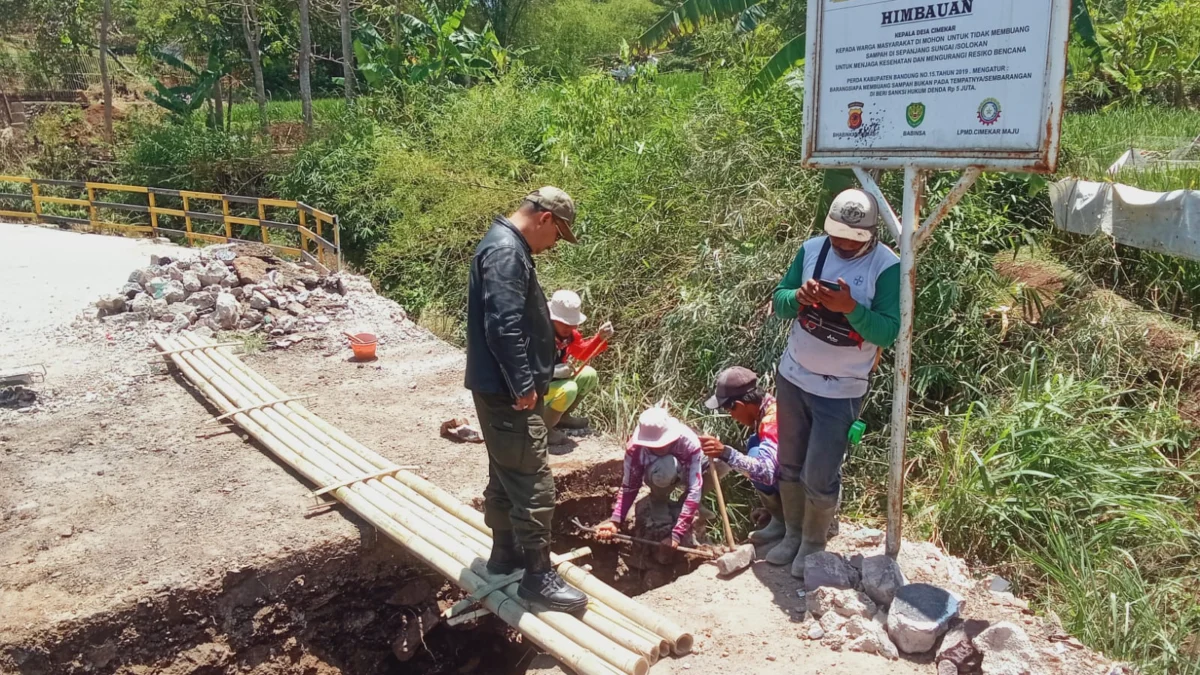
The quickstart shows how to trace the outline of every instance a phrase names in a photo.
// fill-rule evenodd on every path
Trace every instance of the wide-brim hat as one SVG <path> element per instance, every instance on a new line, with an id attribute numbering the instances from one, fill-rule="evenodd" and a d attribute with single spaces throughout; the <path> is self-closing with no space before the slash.
<path id="1" fill-rule="evenodd" d="M 548 307 L 551 319 L 572 326 L 579 326 L 588 318 L 581 310 L 582 301 L 578 295 L 572 291 L 566 290 L 560 290 L 555 292 L 548 303 Z"/>
<path id="2" fill-rule="evenodd" d="M 639 419 L 639 425 L 632 438 L 633 444 L 649 448 L 660 448 L 669 445 L 679 439 L 682 434 L 682 424 L 661 407 L 653 407 L 643 412 Z"/>

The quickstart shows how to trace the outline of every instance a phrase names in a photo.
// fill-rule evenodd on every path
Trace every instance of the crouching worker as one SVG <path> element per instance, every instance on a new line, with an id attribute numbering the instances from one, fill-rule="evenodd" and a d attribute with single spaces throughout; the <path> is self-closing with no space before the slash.
<path id="1" fill-rule="evenodd" d="M 553 377 L 545 398 L 546 409 L 544 417 L 549 431 L 548 444 L 559 445 L 567 442 L 566 434 L 560 429 L 586 429 L 590 423 L 586 418 L 571 415 L 585 397 L 598 386 L 598 373 L 587 362 L 607 349 L 607 343 L 614 331 L 610 322 L 605 322 L 593 338 L 584 339 L 578 328 L 587 318 L 581 311 L 581 300 L 577 294 L 568 290 L 558 290 L 547 305 L 554 328 L 557 352 Z"/>
<path id="2" fill-rule="evenodd" d="M 750 480 L 770 518 L 766 526 L 750 533 L 749 540 L 756 545 L 774 543 L 785 536 L 784 516 L 778 488 L 779 466 L 777 458 L 778 442 L 778 430 L 775 399 L 759 387 L 757 374 L 747 368 L 734 366 L 723 370 L 717 377 L 714 395 L 704 403 L 709 410 L 724 409 L 738 423 L 754 430 L 746 444 L 747 452 L 743 454 L 712 436 L 699 436 L 703 453 L 711 460 L 720 460 Z"/>
<path id="3" fill-rule="evenodd" d="M 599 540 L 607 540 L 616 534 L 636 499 L 643 482 L 648 486 L 652 520 L 663 520 L 663 516 L 670 513 L 670 494 L 681 485 L 684 491 L 682 506 L 669 537 L 663 539 L 662 544 L 674 548 L 680 545 L 695 545 L 695 527 L 703 528 L 704 520 L 701 514 L 701 502 L 704 486 L 704 460 L 699 440 L 695 433 L 660 407 L 651 407 L 640 416 L 637 430 L 627 444 L 622 485 L 613 508 L 611 519 L 600 524 L 594 532 Z"/>

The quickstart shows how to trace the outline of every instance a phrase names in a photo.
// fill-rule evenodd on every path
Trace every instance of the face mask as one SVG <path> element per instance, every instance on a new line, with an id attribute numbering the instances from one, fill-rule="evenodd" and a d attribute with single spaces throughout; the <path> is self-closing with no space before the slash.
<path id="1" fill-rule="evenodd" d="M 834 247 L 834 252 L 841 258 L 850 260 L 859 258 L 869 253 L 876 246 L 878 239 L 877 234 L 856 251 L 850 253 L 846 252 L 841 249 Z"/>

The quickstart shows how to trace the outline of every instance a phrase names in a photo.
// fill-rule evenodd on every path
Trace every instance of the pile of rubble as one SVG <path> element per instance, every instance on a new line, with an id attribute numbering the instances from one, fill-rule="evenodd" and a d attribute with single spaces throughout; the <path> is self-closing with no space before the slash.
<path id="1" fill-rule="evenodd" d="M 959 593 L 928 583 L 909 583 L 896 560 L 881 553 L 865 556 L 857 552 L 848 558 L 832 551 L 811 554 L 805 561 L 804 586 L 797 594 L 804 599 L 806 611 L 799 633 L 801 637 L 822 642 L 831 649 L 873 653 L 894 661 L 902 654 L 932 654 L 939 674 L 1028 675 L 1049 672 L 1067 647 L 1038 651 L 1023 627 L 1009 620 L 991 621 L 959 617 L 965 602 Z M 1017 608 L 1021 603 L 1005 590 L 995 591 L 997 579 L 986 592 L 996 603 Z M 863 544 L 875 544 L 874 536 L 881 540 L 883 532 L 863 529 L 853 534 Z M 1002 602 L 1009 597 L 1015 602 Z"/>
<path id="2" fill-rule="evenodd" d="M 214 246 L 201 250 L 198 255 L 177 259 L 151 255 L 151 265 L 134 271 L 120 293 L 104 296 L 96 304 L 104 321 L 110 324 L 144 324 L 155 321 L 157 331 L 172 333 L 190 329 L 204 331 L 260 330 L 275 338 L 328 324 L 331 316 L 347 310 L 347 304 L 343 298 L 347 291 L 346 275 L 332 275 L 312 266 L 285 261 L 275 256 L 268 247 L 249 244 Z"/>

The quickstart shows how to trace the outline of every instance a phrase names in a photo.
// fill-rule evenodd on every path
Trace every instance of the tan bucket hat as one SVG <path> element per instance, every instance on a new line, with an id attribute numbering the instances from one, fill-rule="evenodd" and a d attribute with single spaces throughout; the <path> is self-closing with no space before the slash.
<path id="1" fill-rule="evenodd" d="M 580 298 L 575 292 L 568 290 L 558 290 L 553 295 L 548 304 L 551 319 L 572 326 L 579 326 L 588 318 L 581 312 L 582 302 Z"/>

